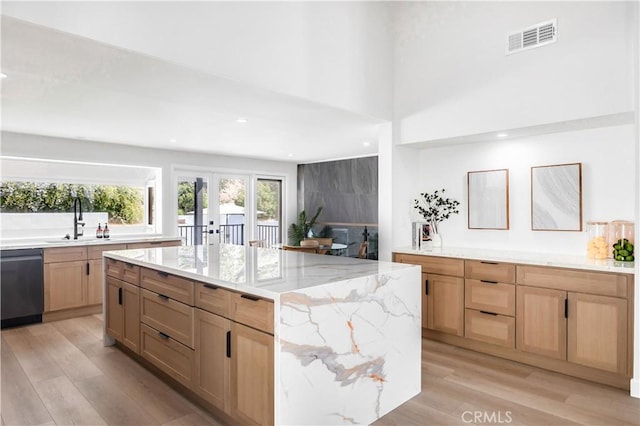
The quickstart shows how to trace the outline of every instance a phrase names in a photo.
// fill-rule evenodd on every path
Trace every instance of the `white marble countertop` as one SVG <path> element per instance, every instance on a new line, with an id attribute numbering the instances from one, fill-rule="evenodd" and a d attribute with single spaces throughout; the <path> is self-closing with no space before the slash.
<path id="1" fill-rule="evenodd" d="M 580 269 L 605 272 L 612 272 L 628 274 L 635 274 L 635 268 L 634 262 L 621 262 L 610 259 L 602 260 L 589 259 L 585 256 L 580 256 L 546 253 L 499 250 L 470 248 L 448 247 L 444 247 L 440 249 L 433 249 L 430 251 L 413 249 L 409 247 L 403 247 L 392 250 L 396 253 L 414 254 L 418 255 L 442 257 L 447 257 L 522 264 L 547 266 L 565 268 Z"/>
<path id="2" fill-rule="evenodd" d="M 159 242 L 174 241 L 180 241 L 181 237 L 171 236 L 162 236 L 158 235 L 148 236 L 140 235 L 142 236 L 113 236 L 107 239 L 100 239 L 93 237 L 81 237 L 77 240 L 68 240 L 61 238 L 45 238 L 18 240 L 10 240 L 0 241 L 0 250 L 40 248 L 66 247 L 88 245 L 102 245 L 132 243 Z"/>
<path id="3" fill-rule="evenodd" d="M 104 252 L 106 257 L 127 262 L 203 282 L 218 285 L 222 287 L 273 300 L 277 299 L 280 294 L 320 285 L 390 272 L 414 266 L 410 265 L 359 259 L 340 256 L 321 255 L 266 248 L 222 244 L 218 246 L 188 246 L 115 251 Z"/>

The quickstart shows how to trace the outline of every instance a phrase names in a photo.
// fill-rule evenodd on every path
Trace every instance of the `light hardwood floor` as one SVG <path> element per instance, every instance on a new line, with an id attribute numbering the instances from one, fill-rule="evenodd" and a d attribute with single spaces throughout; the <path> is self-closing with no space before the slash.
<path id="1" fill-rule="evenodd" d="M 3 425 L 99 425 L 222 425 L 218 421 L 118 350 L 102 346 L 102 316 L 96 315 L 1 331 L 1 416 Z M 422 393 L 378 421 L 375 425 L 453 425 L 478 424 L 546 425 L 580 424 L 593 425 L 640 425 L 640 400 L 629 397 L 627 392 L 431 341 L 423 340 L 422 375 Z"/>

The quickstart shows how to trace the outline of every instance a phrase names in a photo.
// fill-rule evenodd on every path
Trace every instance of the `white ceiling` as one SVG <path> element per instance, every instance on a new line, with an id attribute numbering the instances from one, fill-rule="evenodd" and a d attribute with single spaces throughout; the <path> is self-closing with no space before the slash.
<path id="1" fill-rule="evenodd" d="M 1 70 L 9 77 L 1 80 L 2 130 L 141 146 L 224 154 L 300 163 L 377 154 L 377 137 L 380 120 L 236 82 L 145 55 L 2 15 L 1 30 Z M 249 121 L 243 124 L 235 122 L 240 116 Z"/>

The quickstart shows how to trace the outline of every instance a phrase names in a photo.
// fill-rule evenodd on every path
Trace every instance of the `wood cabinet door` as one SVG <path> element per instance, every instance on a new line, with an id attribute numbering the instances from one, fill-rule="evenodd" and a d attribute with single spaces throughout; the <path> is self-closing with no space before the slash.
<path id="1" fill-rule="evenodd" d="M 428 294 L 429 290 L 428 285 L 428 273 L 422 273 L 422 301 L 421 305 L 422 327 L 424 328 L 428 328 L 428 300 L 429 296 Z"/>
<path id="2" fill-rule="evenodd" d="M 231 329 L 231 414 L 240 424 L 249 425 L 270 425 L 274 423 L 274 359 L 273 355 L 274 347 L 273 336 L 234 322 L 232 322 Z"/>
<path id="3" fill-rule="evenodd" d="M 566 292 L 557 290 L 547 289 L 517 285 L 516 290 L 516 349 L 558 359 L 566 359 L 566 344 L 567 320 L 565 316 L 565 308 Z"/>
<path id="4" fill-rule="evenodd" d="M 107 296 L 105 317 L 107 334 L 117 340 L 122 341 L 123 333 L 124 314 L 122 300 L 123 296 L 122 291 L 122 282 L 112 277 L 107 277 L 106 280 L 106 298 Z"/>
<path id="5" fill-rule="evenodd" d="M 102 283 L 104 274 L 102 270 L 102 259 L 94 259 L 88 261 L 88 269 L 89 273 L 87 279 L 87 289 L 88 297 L 87 304 L 90 305 L 98 304 L 102 303 L 103 298 Z"/>
<path id="6" fill-rule="evenodd" d="M 80 307 L 87 304 L 87 276 L 86 271 L 87 265 L 87 261 L 76 261 L 72 262 L 65 262 L 44 264 L 45 312 L 53 311 L 70 308 Z"/>
<path id="7" fill-rule="evenodd" d="M 122 338 L 122 343 L 138 354 L 140 353 L 140 288 L 131 284 L 122 282 L 123 315 Z"/>
<path id="8" fill-rule="evenodd" d="M 568 336 L 567 359 L 571 362 L 620 374 L 627 374 L 627 300 L 612 297 L 575 293 L 568 293 Z"/>
<path id="9" fill-rule="evenodd" d="M 448 276 L 433 274 L 426 274 L 428 283 L 427 312 L 427 327 L 430 329 L 460 336 L 464 336 L 464 279 L 459 277 Z"/>
<path id="10" fill-rule="evenodd" d="M 194 390 L 204 399 L 225 412 L 230 414 L 230 363 L 231 359 L 230 342 L 231 323 L 228 319 L 196 308 L 195 317 L 195 359 Z"/>

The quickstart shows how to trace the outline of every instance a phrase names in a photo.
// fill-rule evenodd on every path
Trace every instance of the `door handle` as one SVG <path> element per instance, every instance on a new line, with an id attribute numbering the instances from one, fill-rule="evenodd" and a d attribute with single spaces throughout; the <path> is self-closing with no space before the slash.
<path id="1" fill-rule="evenodd" d="M 429 295 L 429 281 L 427 278 L 425 281 L 425 295 Z"/>
<path id="2" fill-rule="evenodd" d="M 226 334 L 226 354 L 227 358 L 231 358 L 231 331 L 227 331 Z"/>
<path id="3" fill-rule="evenodd" d="M 119 287 L 118 290 L 118 304 L 121 305 L 123 304 L 123 291 L 122 287 Z"/>

